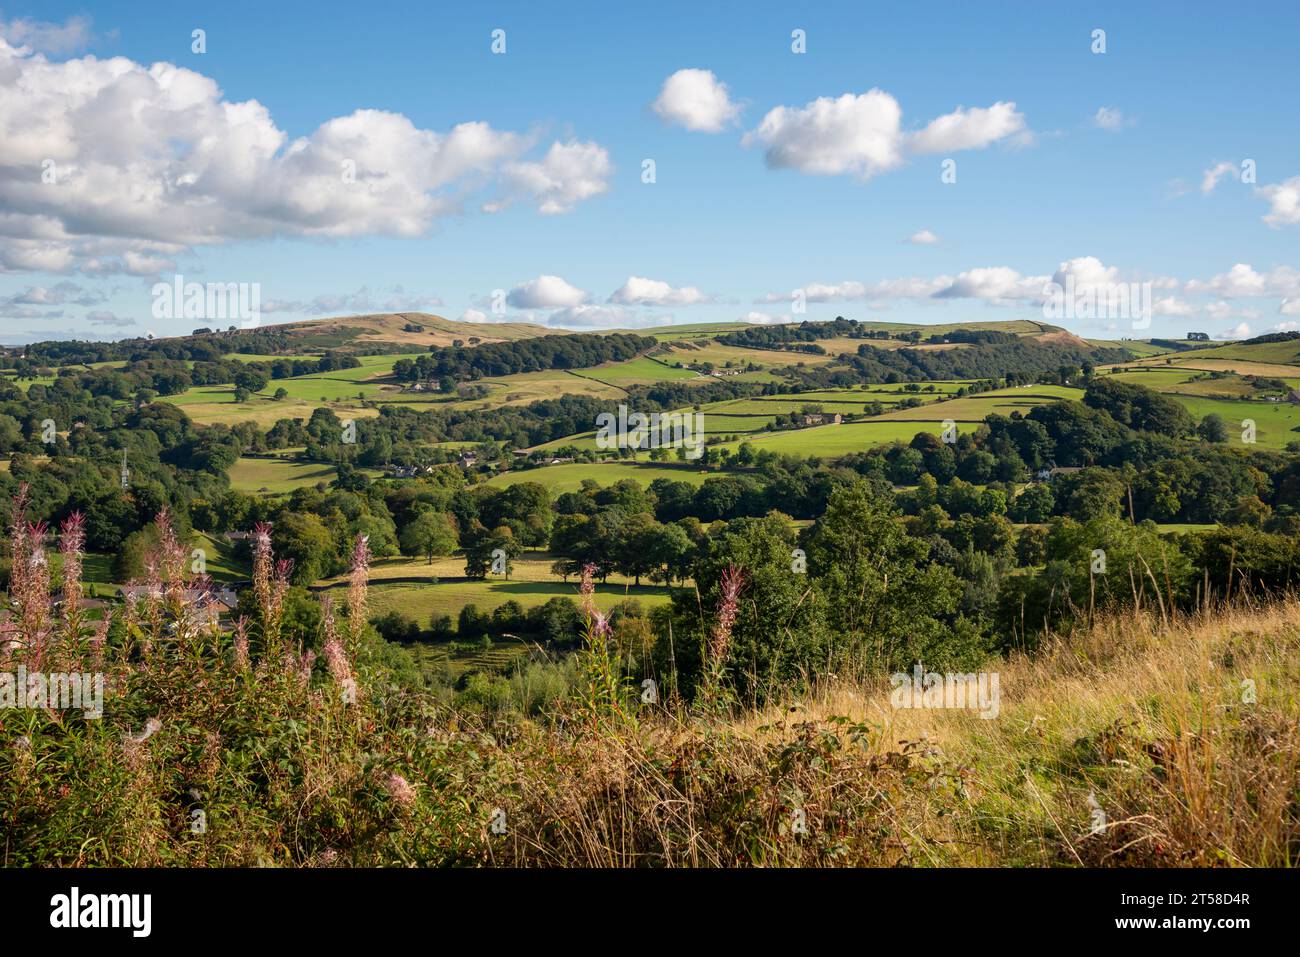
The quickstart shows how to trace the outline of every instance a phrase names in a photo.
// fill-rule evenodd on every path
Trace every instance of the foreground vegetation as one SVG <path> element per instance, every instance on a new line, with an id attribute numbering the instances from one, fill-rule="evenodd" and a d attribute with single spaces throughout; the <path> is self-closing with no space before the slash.
<path id="1" fill-rule="evenodd" d="M 649 695 L 623 682 L 609 622 L 589 604 L 569 690 L 537 716 L 444 706 L 435 696 L 403 686 L 365 622 L 369 555 L 363 539 L 354 547 L 347 600 L 323 602 L 320 632 L 306 646 L 287 640 L 281 628 L 289 569 L 272 558 L 270 536 L 260 529 L 255 546 L 255 612 L 228 634 L 200 618 L 203 602 L 165 515 L 143 595 L 113 624 L 86 622 L 78 605 L 79 518 L 62 528 L 62 601 L 55 613 L 40 549 L 44 529 L 26 523 L 18 503 L 10 546 L 15 565 L 4 647 L 5 668 L 102 670 L 108 679 L 103 718 L 40 708 L 0 709 L 0 808 L 4 865 L 205 865 L 338 866 L 417 864 L 586 866 L 905 865 L 1291 865 L 1300 851 L 1300 604 L 1293 597 L 1259 603 L 1247 595 L 1182 611 L 1148 607 L 1043 637 L 1036 650 L 993 662 L 1005 694 L 995 718 L 959 710 L 899 710 L 882 677 L 823 678 L 752 709 L 738 705 L 728 673 L 749 576 L 731 566 L 707 621 L 705 689 L 689 703 L 675 694 Z"/>

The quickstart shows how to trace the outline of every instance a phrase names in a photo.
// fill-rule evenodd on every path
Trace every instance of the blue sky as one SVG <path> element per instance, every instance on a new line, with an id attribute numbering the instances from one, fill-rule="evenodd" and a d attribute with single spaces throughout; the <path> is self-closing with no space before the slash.
<path id="1" fill-rule="evenodd" d="M 484 321 L 526 320 L 573 328 L 737 320 L 852 318 L 919 322 L 1043 318 L 1043 284 L 1073 275 L 1080 285 L 1152 282 L 1155 318 L 1143 332 L 1105 315 L 1060 322 L 1087 337 L 1170 335 L 1196 328 L 1224 338 L 1299 327 L 1300 303 L 1300 126 L 1296 122 L 1298 5 L 1254 4 L 1248 14 L 1221 4 L 862 3 L 780 4 L 489 4 L 219 3 L 200 13 L 166 4 L 42 2 L 0 6 L 0 342 L 181 333 L 210 322 L 157 317 L 152 287 L 161 280 L 258 283 L 262 323 L 400 308 Z M 806 53 L 792 52 L 793 30 L 805 30 Z M 494 29 L 505 30 L 505 53 L 492 53 Z M 956 182 L 940 181 L 943 162 L 955 161 Z M 206 52 L 192 51 L 194 29 L 205 30 Z M 1093 53 L 1095 29 L 1105 30 L 1105 53 Z M 643 183 L 643 161 L 654 160 L 655 182 Z M 339 169 L 350 159 L 358 175 L 348 184 Z"/>

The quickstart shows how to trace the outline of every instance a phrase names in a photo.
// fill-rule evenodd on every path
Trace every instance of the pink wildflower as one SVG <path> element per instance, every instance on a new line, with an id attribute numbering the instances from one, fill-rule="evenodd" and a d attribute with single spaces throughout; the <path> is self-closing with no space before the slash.
<path id="1" fill-rule="evenodd" d="M 715 666 L 719 666 L 725 658 L 729 647 L 732 631 L 736 620 L 738 607 L 738 598 L 745 582 L 744 571 L 734 566 L 730 566 L 722 572 L 720 583 L 720 601 L 718 607 L 718 619 L 710 643 L 710 656 Z"/>
<path id="2" fill-rule="evenodd" d="M 385 781 L 385 788 L 391 799 L 403 810 L 409 809 L 414 803 L 416 796 L 415 788 L 401 775 L 394 773 L 390 773 Z"/>

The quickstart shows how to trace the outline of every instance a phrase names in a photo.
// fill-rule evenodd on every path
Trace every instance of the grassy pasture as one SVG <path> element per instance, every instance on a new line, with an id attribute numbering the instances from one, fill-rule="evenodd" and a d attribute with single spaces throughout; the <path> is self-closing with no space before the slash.
<path id="1" fill-rule="evenodd" d="M 647 356 L 640 356 L 623 362 L 608 363 L 585 369 L 574 370 L 575 375 L 605 383 L 620 386 L 651 384 L 663 381 L 696 380 L 704 381 L 698 374 L 688 369 L 675 367 Z"/>
<path id="2" fill-rule="evenodd" d="M 566 583 L 550 571 L 556 556 L 541 551 L 522 554 L 514 563 L 510 581 L 496 575 L 482 581 L 465 578 L 463 556 L 436 559 L 431 566 L 423 559 L 394 558 L 378 559 L 371 565 L 369 603 L 371 614 L 383 614 L 393 609 L 413 618 L 425 629 L 434 615 L 448 614 L 454 619 L 464 605 L 474 604 L 482 611 L 490 611 L 509 600 L 515 600 L 524 608 L 535 607 L 557 596 L 578 600 L 578 583 L 575 575 Z M 607 610 L 627 598 L 634 598 L 648 609 L 668 601 L 671 590 L 664 586 L 643 584 L 637 587 L 621 576 L 611 575 L 605 585 L 597 584 L 595 598 L 597 606 Z M 330 590 L 345 591 L 348 585 L 344 579 L 333 579 L 319 583 Z M 412 582 L 404 579 L 426 579 Z"/>
<path id="3" fill-rule="evenodd" d="M 1146 387 L 1170 394 L 1227 398 L 1247 397 L 1254 393 L 1253 387 L 1240 376 L 1232 375 L 1217 379 L 1197 378 L 1204 375 L 1204 371 L 1182 367 L 1135 369 L 1129 367 L 1120 367 L 1123 371 L 1115 373 L 1122 382 Z"/>
<path id="4" fill-rule="evenodd" d="M 508 472 L 493 476 L 487 484 L 499 487 L 525 482 L 536 482 L 546 486 L 555 494 L 578 490 L 584 480 L 592 479 L 604 487 L 629 478 L 646 486 L 659 477 L 699 485 L 712 474 L 693 467 L 675 467 L 666 463 L 644 463 L 602 462 L 598 463 L 569 463 Z"/>
<path id="5" fill-rule="evenodd" d="M 943 421 L 883 421 L 880 417 L 857 422 L 765 433 L 744 439 L 759 450 L 768 449 L 778 453 L 805 456 L 836 457 L 899 441 L 909 442 L 918 432 L 930 432 L 937 435 L 943 431 Z M 733 449 L 739 446 L 739 441 L 727 445 Z"/>
<path id="6" fill-rule="evenodd" d="M 1242 441 L 1245 419 L 1255 422 L 1255 439 L 1258 446 L 1271 449 L 1283 449 L 1289 442 L 1300 440 L 1300 405 L 1281 402 L 1224 400 L 1195 396 L 1175 395 L 1171 396 L 1186 408 L 1197 421 L 1212 413 L 1222 416 L 1228 427 L 1230 444 L 1236 444 Z"/>
<path id="7" fill-rule="evenodd" d="M 286 493 L 300 487 L 311 486 L 323 481 L 328 483 L 334 479 L 337 470 L 333 465 L 316 462 L 302 462 L 278 458 L 240 457 L 230 471 L 231 486 L 237 490 L 245 492 L 266 492 L 274 494 Z M 362 469 L 368 476 L 377 477 L 382 474 L 375 469 Z"/>
<path id="8" fill-rule="evenodd" d="M 683 364 L 711 362 L 715 368 L 723 369 L 730 362 L 733 368 L 742 368 L 751 364 L 763 369 L 768 369 L 794 365 L 800 361 L 808 365 L 824 365 L 836 357 L 782 351 L 746 348 L 727 345 L 709 340 L 697 344 L 693 343 L 687 348 L 672 346 L 661 358 L 670 363 L 679 362 Z"/>

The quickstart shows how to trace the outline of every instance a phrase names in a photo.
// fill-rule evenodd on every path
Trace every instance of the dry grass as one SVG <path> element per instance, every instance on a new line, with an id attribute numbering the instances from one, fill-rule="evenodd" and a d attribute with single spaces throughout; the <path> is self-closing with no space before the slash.
<path id="1" fill-rule="evenodd" d="M 831 683 L 807 697 L 724 721 L 662 719 L 628 732 L 560 748 L 549 732 L 522 739 L 512 751 L 521 817 L 505 857 L 512 863 L 618 866 L 836 865 L 1005 865 L 1290 866 L 1300 851 L 1300 736 L 1296 684 L 1300 674 L 1300 603 L 1292 601 L 1185 617 L 1165 629 L 1148 617 L 1116 619 L 1072 639 L 1059 638 L 1038 654 L 996 664 L 1002 693 L 999 717 L 985 720 L 972 710 L 894 710 L 886 682 L 873 687 Z M 550 774 L 531 774 L 537 748 L 548 755 Z"/>

